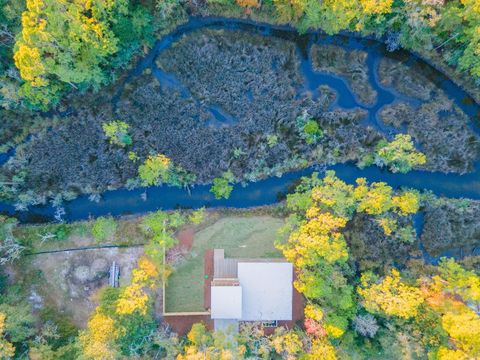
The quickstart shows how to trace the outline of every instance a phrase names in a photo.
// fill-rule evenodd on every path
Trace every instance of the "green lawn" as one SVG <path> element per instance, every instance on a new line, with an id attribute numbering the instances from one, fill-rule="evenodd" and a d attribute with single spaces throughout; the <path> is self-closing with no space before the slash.
<path id="1" fill-rule="evenodd" d="M 265 258 L 281 257 L 282 255 L 274 246 L 274 241 L 277 235 L 277 231 L 283 224 L 283 220 L 266 216 L 256 217 L 230 217 L 222 218 L 213 224 L 195 234 L 192 250 L 184 263 L 179 266 L 169 278 L 166 291 L 166 312 L 181 312 L 204 311 L 204 296 L 203 292 L 204 278 L 204 254 L 205 250 L 213 248 L 225 249 L 225 257 L 242 257 Z"/>

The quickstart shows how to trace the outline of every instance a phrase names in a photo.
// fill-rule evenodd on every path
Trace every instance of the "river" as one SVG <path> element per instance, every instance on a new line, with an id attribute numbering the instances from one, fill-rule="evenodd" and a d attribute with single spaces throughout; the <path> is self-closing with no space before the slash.
<path id="1" fill-rule="evenodd" d="M 367 110 L 369 114 L 366 124 L 380 128 L 385 132 L 392 131 L 378 120 L 376 113 L 383 106 L 402 97 L 379 85 L 374 71 L 370 71 L 370 81 L 378 95 L 374 105 L 366 106 L 359 103 L 344 80 L 333 75 L 315 72 L 307 56 L 308 48 L 315 43 L 339 43 L 353 49 L 360 48 L 368 52 L 367 64 L 371 69 L 378 64 L 380 56 L 385 56 L 384 46 L 380 43 L 371 40 L 342 36 L 329 37 L 312 32 L 300 36 L 293 28 L 256 23 L 251 21 L 216 18 L 192 18 L 189 22 L 178 27 L 175 31 L 159 40 L 149 53 L 130 71 L 113 102 L 117 102 L 124 85 L 150 67 L 162 85 L 175 87 L 187 92 L 173 75 L 164 73 L 155 67 L 155 58 L 163 50 L 169 47 L 185 34 L 205 27 L 218 29 L 247 31 L 267 36 L 274 36 L 296 41 L 302 61 L 301 67 L 307 90 L 314 92 L 322 84 L 329 85 L 337 91 L 336 105 L 345 108 L 361 107 Z M 84 195 L 63 204 L 62 219 L 66 221 L 82 220 L 109 214 L 114 216 L 143 213 L 160 209 L 211 207 L 231 207 L 242 208 L 274 204 L 287 192 L 299 177 L 311 174 L 317 168 L 311 167 L 306 169 L 287 173 L 280 177 L 272 177 L 243 186 L 239 184 L 235 186 L 231 196 L 228 200 L 215 200 L 207 185 L 196 186 L 188 190 L 166 186 L 156 186 L 132 190 L 120 189 L 103 193 L 99 202 L 91 202 L 88 196 Z M 369 181 L 384 181 L 395 188 L 405 187 L 428 190 L 438 195 L 456 198 L 480 199 L 480 163 L 476 162 L 474 172 L 464 175 L 419 171 L 412 171 L 407 174 L 394 174 L 374 166 L 359 170 L 353 163 L 339 164 L 327 168 L 336 171 L 338 177 L 350 183 L 359 177 L 365 177 Z M 480 110 L 479 106 L 461 89 L 437 71 L 435 82 L 472 120 L 470 126 L 480 134 L 477 116 Z M 57 209 L 50 205 L 30 207 L 26 212 L 16 212 L 12 204 L 0 202 L 0 212 L 16 216 L 22 222 L 45 222 L 54 220 Z M 218 108 L 211 113 L 221 121 L 233 121 Z M 9 154 L 0 156 L 3 164 L 15 152 L 11 150 Z M 422 61 L 413 55 L 409 55 L 409 64 Z"/>

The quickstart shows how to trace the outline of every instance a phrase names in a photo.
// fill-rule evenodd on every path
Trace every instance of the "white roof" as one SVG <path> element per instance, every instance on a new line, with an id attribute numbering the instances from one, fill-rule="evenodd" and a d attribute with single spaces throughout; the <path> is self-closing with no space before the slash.
<path id="1" fill-rule="evenodd" d="M 241 319 L 242 315 L 242 286 L 211 286 L 211 319 Z"/>
<path id="2" fill-rule="evenodd" d="M 293 268 L 291 263 L 283 262 L 238 262 L 238 277 L 242 290 L 242 303 L 241 320 L 248 321 L 292 320 L 293 272 Z M 229 307 L 233 307 L 231 303 L 227 302 Z"/>

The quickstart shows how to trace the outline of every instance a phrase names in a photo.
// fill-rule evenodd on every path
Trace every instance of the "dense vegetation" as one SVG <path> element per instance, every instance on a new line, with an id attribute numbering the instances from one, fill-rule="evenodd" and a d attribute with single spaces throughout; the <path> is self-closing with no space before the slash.
<path id="1" fill-rule="evenodd" d="M 71 2 L 67 1 L 32 0 L 27 2 L 2 0 L 0 18 L 2 25 L 0 36 L 2 56 L 2 106 L 9 108 L 23 104 L 30 107 L 48 108 L 57 104 L 63 94 L 73 89 L 98 88 L 114 79 L 113 70 L 125 66 L 142 45 L 151 45 L 156 31 L 165 27 L 172 18 L 178 17 L 180 3 L 169 0 L 153 2 L 143 2 L 119 0 L 106 2 L 100 0 Z M 221 0 L 209 2 L 213 13 L 218 12 L 218 7 L 227 13 L 237 6 L 247 7 L 249 12 L 266 13 L 271 21 L 286 21 L 295 24 L 300 30 L 321 29 L 330 35 L 344 30 L 383 36 L 392 50 L 400 46 L 410 49 L 422 51 L 431 50 L 438 52 L 445 62 L 467 72 L 474 78 L 480 77 L 480 63 L 477 56 L 479 44 L 478 31 L 480 16 L 478 5 L 475 0 L 441 1 L 381 1 L 369 0 L 347 1 L 303 1 L 276 0 L 269 2 Z M 202 13 L 204 4 L 186 2 L 182 4 L 185 9 L 193 8 Z"/>
<path id="2" fill-rule="evenodd" d="M 302 179 L 294 193 L 288 195 L 285 205 L 277 208 L 275 213 L 287 216 L 276 245 L 298 270 L 294 287 L 305 296 L 304 320 L 291 329 L 280 328 L 270 335 L 259 323 L 243 324 L 238 333 L 231 330 L 212 332 L 200 323 L 194 325 L 186 337 L 173 333 L 158 315 L 157 303 L 161 287 L 175 269 L 166 257 L 167 252 L 175 246 L 174 232 L 184 224 L 201 224 L 205 217 L 204 209 L 191 212 L 156 212 L 143 217 L 135 225 L 145 242 L 145 254 L 139 257 L 130 282 L 118 288 L 103 287 L 96 296 L 98 307 L 91 313 L 86 328 L 80 331 L 63 315 L 54 308 L 44 305 L 32 313 L 32 299 L 24 296 L 27 288 L 41 283 L 40 273 L 33 279 L 23 279 L 13 287 L 6 276 L 2 281 L 0 304 L 1 355 L 6 358 L 27 354 L 31 359 L 116 359 L 122 357 L 152 359 L 239 359 L 243 358 L 262 359 L 396 359 L 400 358 L 469 359 L 480 356 L 480 318 L 477 312 L 480 303 L 478 265 L 478 257 L 469 257 L 460 262 L 442 257 L 438 265 L 428 265 L 420 258 L 410 257 L 402 268 L 398 268 L 380 258 L 362 263 L 357 249 L 351 249 L 351 232 L 357 218 L 367 216 L 382 234 L 392 239 L 392 243 L 380 245 L 399 249 L 405 244 L 417 243 L 416 233 L 411 224 L 411 216 L 432 200 L 430 195 L 424 195 L 412 190 L 395 191 L 385 183 L 369 183 L 360 178 L 353 186 L 340 180 L 330 171 L 322 180 L 315 175 Z M 70 225 L 46 225 L 43 230 L 32 227 L 18 228 L 15 221 L 4 218 L 2 225 L 2 263 L 7 265 L 6 269 L 20 269 L 28 263 L 28 257 L 22 257 L 26 247 L 36 246 L 39 241 L 53 241 L 59 246 L 73 229 Z M 100 218 L 90 223 L 93 240 L 111 243 L 107 238 L 134 230 L 111 218 Z M 461 206 L 444 198 L 443 203 Z M 361 224 L 359 231 L 367 231 Z M 373 238 L 372 246 L 379 246 Z"/>
<path id="3" fill-rule="evenodd" d="M 34 294 L 25 292 L 25 284 L 41 278 L 40 274 L 13 284 L 7 279 L 17 267 L 30 261 L 21 254 L 50 239 L 64 241 L 72 225 L 48 225 L 48 231 L 26 236 L 13 218 L 0 217 L 0 358 L 62 359 L 175 358 L 179 360 L 255 358 L 274 359 L 375 359 L 424 358 L 444 360 L 480 358 L 480 282 L 477 259 L 473 257 L 460 263 L 444 258 L 436 265 L 426 265 L 421 259 L 409 258 L 396 268 L 395 260 L 362 256 L 355 233 L 371 231 L 395 249 L 411 246 L 418 241 L 411 216 L 424 207 L 428 223 L 422 235 L 427 247 L 447 249 L 454 243 L 478 242 L 478 208 L 456 201 L 431 200 L 428 196 L 409 189 L 394 191 L 387 183 L 369 183 L 361 178 L 353 185 L 341 181 L 329 171 L 323 180 L 315 175 L 302 181 L 280 210 L 288 216 L 283 231 L 288 241 L 275 244 L 299 273 L 294 287 L 306 298 L 305 321 L 292 329 L 280 329 L 268 336 L 259 324 L 245 324 L 238 333 L 208 331 L 204 325 L 196 323 L 185 338 L 172 333 L 156 315 L 155 302 L 158 290 L 173 270 L 165 256 L 176 244 L 173 233 L 185 223 L 202 223 L 203 210 L 189 214 L 156 212 L 142 218 L 138 226 L 147 243 L 127 286 L 103 289 L 97 296 L 98 306 L 91 315 L 86 329 L 80 330 L 65 315 L 50 307 L 31 308 Z M 350 31 L 382 38 L 390 50 L 404 47 L 451 66 L 478 83 L 480 76 L 480 6 L 478 1 L 368 0 L 267 0 L 210 0 L 206 2 L 99 0 L 0 0 L 0 106 L 2 149 L 7 149 L 36 127 L 38 110 L 65 110 L 78 95 L 101 91 L 122 75 L 141 51 L 147 51 L 158 35 L 180 21 L 187 13 L 250 16 L 272 22 L 289 22 L 302 31 L 319 28 L 329 34 Z M 75 125 L 66 122 L 67 144 L 79 129 L 96 133 L 103 146 L 117 158 L 112 168 L 129 171 L 129 186 L 167 184 L 189 186 L 198 175 L 151 146 L 147 140 L 150 132 L 133 126 L 135 119 L 124 120 L 139 113 L 117 117 L 101 109 L 95 123 L 87 116 Z M 312 117 L 307 111 L 293 120 L 293 129 L 282 123 L 284 132 L 294 134 L 295 146 L 272 128 L 248 128 L 254 141 L 261 143 L 261 152 L 272 155 L 291 145 L 296 152 L 309 151 L 311 158 L 326 157 L 319 145 L 331 141 L 331 134 L 343 126 L 343 136 L 353 136 L 350 126 L 361 114 L 324 113 L 334 99 L 330 90 L 322 88 L 323 103 L 305 105 L 318 112 Z M 353 142 L 354 156 L 345 151 L 344 158 L 356 161 L 360 167 L 375 164 L 403 174 L 428 162 L 425 154 L 416 150 L 411 135 L 398 135 L 390 141 L 375 133 L 357 131 L 367 145 L 362 148 Z M 53 198 L 54 206 L 74 196 L 59 183 L 55 194 L 47 187 L 52 179 L 41 172 L 32 183 L 25 182 L 32 168 L 26 159 L 12 165 L 11 177 L 1 183 L 3 197 L 19 196 L 18 210 Z M 243 167 L 254 158 L 240 145 L 226 151 L 219 142 L 217 150 L 229 153 L 209 166 L 215 169 L 201 180 L 213 180 L 211 191 L 217 199 L 228 198 L 237 179 L 228 165 Z M 301 156 L 286 157 L 283 163 L 267 164 L 267 155 L 239 180 L 256 180 L 260 175 L 280 173 L 284 168 L 303 167 L 310 161 Z M 94 220 L 90 232 L 97 243 L 108 243 L 124 230 L 111 216 Z M 426 121 L 444 110 L 443 98 L 435 98 L 439 109 L 429 103 L 419 110 Z M 91 191 L 108 189 L 111 173 L 105 165 L 106 183 L 88 183 Z M 466 132 L 459 139 L 475 154 L 477 140 Z M 188 104 L 164 97 L 168 112 Z M 282 66 L 287 68 L 291 59 L 279 50 Z M 374 95 L 353 84 L 369 102 Z M 150 95 L 147 84 L 132 96 Z M 394 105 L 411 118 L 416 112 Z M 341 157 L 334 143 L 331 157 Z M 206 167 L 200 160 L 191 166 Z M 296 103 L 281 109 L 287 113 Z M 173 65 L 163 59 L 165 68 Z M 50 124 L 42 118 L 44 129 Z M 68 175 L 78 181 L 77 173 Z M 194 46 L 209 48 L 200 42 Z M 45 136 L 47 144 L 54 141 Z"/>

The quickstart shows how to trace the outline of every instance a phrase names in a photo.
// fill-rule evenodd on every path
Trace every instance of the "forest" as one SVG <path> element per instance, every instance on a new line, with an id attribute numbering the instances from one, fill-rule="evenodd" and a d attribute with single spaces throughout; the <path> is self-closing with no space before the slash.
<path id="1" fill-rule="evenodd" d="M 479 91 L 480 79 L 480 0 L 0 0 L 0 303 L 0 359 L 168 359 L 185 360 L 208 359 L 424 359 L 435 360 L 480 359 L 480 173 Z M 232 243 L 218 242 L 236 254 L 282 257 L 294 266 L 294 287 L 302 298 L 302 319 L 291 328 L 277 327 L 273 332 L 261 323 L 243 322 L 237 330 L 215 331 L 208 322 L 197 321 L 183 333 L 175 331 L 165 315 L 165 294 L 181 303 L 194 296 L 193 286 L 203 290 L 203 251 L 228 234 Z M 121 263 L 120 287 L 107 286 L 111 261 Z M 180 280 L 193 283 L 192 289 L 171 289 Z"/>

